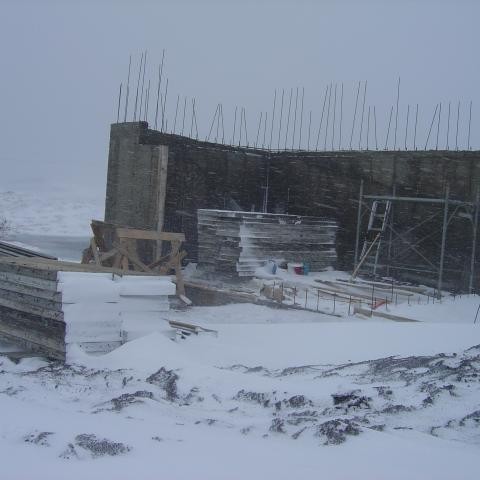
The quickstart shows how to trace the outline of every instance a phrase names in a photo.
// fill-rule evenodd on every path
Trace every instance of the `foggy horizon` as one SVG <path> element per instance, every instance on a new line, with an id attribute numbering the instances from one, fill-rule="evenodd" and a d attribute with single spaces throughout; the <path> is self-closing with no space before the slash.
<path id="1" fill-rule="evenodd" d="M 148 125 L 154 129 L 154 121 L 158 68 L 165 48 L 162 93 L 168 77 L 168 93 L 165 111 L 168 132 L 172 131 L 178 97 L 181 115 L 186 97 L 185 136 L 191 133 L 191 102 L 194 97 L 199 138 L 206 139 L 218 104 L 222 104 L 226 144 L 232 140 L 235 107 L 244 109 L 250 147 L 256 141 L 260 112 L 267 112 L 266 143 L 297 148 L 300 139 L 285 141 L 286 110 L 290 89 L 305 89 L 302 148 L 306 147 L 311 109 L 311 143 L 316 141 L 327 86 L 344 85 L 342 141 L 337 127 L 336 138 L 331 130 L 326 143 L 320 134 L 319 150 L 331 146 L 347 149 L 366 148 L 367 108 L 376 109 L 379 151 L 385 147 L 390 112 L 393 106 L 388 146 L 394 148 L 394 124 L 398 124 L 396 147 L 403 150 L 407 132 L 407 147 L 412 146 L 415 105 L 419 103 L 417 149 L 423 150 L 430 127 L 429 149 L 435 148 L 438 134 L 438 149 L 445 148 L 449 129 L 449 147 L 454 150 L 457 106 L 461 102 L 458 148 L 467 149 L 469 105 L 472 101 L 470 148 L 480 148 L 480 102 L 478 91 L 479 69 L 473 60 L 480 35 L 474 26 L 480 7 L 472 1 L 381 2 L 373 0 L 360 3 L 351 1 L 253 2 L 165 2 L 82 2 L 4 2 L 1 35 L 4 69 L 0 87 L 2 110 L 0 117 L 4 148 L 0 157 L 3 168 L 1 189 L 64 190 L 104 198 L 110 124 L 116 122 L 119 84 L 123 82 L 124 93 L 130 54 L 132 58 L 128 121 L 131 117 L 141 52 L 148 51 L 145 82 L 151 81 Z M 363 139 L 360 144 L 360 120 L 364 82 L 368 82 L 364 110 Z M 350 137 L 359 80 L 361 84 L 354 135 Z M 436 105 L 442 102 L 441 129 L 432 120 Z M 285 92 L 283 131 L 279 132 L 281 90 Z M 275 124 L 270 126 L 275 90 L 277 94 Z M 398 115 L 396 119 L 397 78 L 401 78 Z M 447 109 L 450 101 L 452 113 L 448 128 Z M 376 148 L 371 130 L 369 148 Z M 405 123 L 409 104 L 409 130 Z M 124 97 L 119 121 L 123 121 Z"/>

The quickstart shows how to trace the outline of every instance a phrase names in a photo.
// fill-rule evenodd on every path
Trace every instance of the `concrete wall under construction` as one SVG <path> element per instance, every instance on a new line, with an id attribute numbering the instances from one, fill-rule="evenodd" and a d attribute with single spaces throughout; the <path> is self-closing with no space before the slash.
<path id="1" fill-rule="evenodd" d="M 150 130 L 146 122 L 113 124 L 111 130 L 105 220 L 138 228 L 157 228 L 161 213 L 162 193 L 165 197 L 164 230 L 185 232 L 189 259 L 197 259 L 196 212 L 198 208 L 255 210 L 260 211 L 266 202 L 268 212 L 333 218 L 338 222 L 337 246 L 338 268 L 352 268 L 360 181 L 364 181 L 365 194 L 390 195 L 394 189 L 398 196 L 443 197 L 446 183 L 450 185 L 450 198 L 474 202 L 476 189 L 480 184 L 480 151 L 344 151 L 320 152 L 290 151 L 272 152 L 251 148 L 235 147 L 200 141 Z M 416 248 L 432 265 L 432 277 L 440 254 L 441 222 L 441 205 L 402 203 L 394 205 L 395 230 L 403 232 L 403 242 L 417 243 Z M 446 244 L 445 277 L 452 287 L 465 286 L 472 245 L 472 231 L 471 212 L 461 210 L 450 221 Z M 168 169 L 159 159 L 167 154 L 160 146 L 168 147 Z M 434 219 L 413 231 L 408 230 L 430 216 Z M 420 272 L 417 276 L 421 280 L 429 276 Z"/>

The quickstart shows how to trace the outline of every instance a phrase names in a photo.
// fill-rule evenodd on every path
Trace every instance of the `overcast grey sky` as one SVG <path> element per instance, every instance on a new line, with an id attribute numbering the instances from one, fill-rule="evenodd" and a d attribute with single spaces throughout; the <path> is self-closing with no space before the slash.
<path id="1" fill-rule="evenodd" d="M 457 101 L 461 101 L 459 145 L 466 146 L 469 101 L 473 101 L 471 147 L 480 148 L 480 71 L 478 58 L 480 2 L 476 0 L 429 0 L 205 1 L 97 1 L 0 0 L 0 139 L 1 189 L 27 188 L 54 189 L 63 186 L 99 196 L 104 195 L 110 125 L 115 119 L 119 83 L 126 80 L 129 54 L 133 55 L 133 84 L 141 51 L 148 50 L 147 76 L 154 80 L 163 49 L 166 49 L 165 76 L 170 78 L 166 109 L 170 130 L 173 120 L 177 95 L 196 98 L 199 131 L 202 138 L 207 134 L 217 103 L 222 102 L 225 120 L 226 138 L 231 139 L 234 107 L 245 106 L 250 143 L 255 140 L 260 110 L 271 113 L 274 92 L 277 88 L 277 123 L 282 89 L 305 87 L 303 137 L 306 142 L 309 113 L 312 109 L 312 139 L 316 136 L 326 84 L 344 85 L 343 146 L 348 148 L 357 81 L 368 81 L 365 116 L 368 106 L 376 107 L 379 147 L 383 148 L 390 109 L 395 102 L 397 78 L 401 77 L 397 144 L 404 145 L 407 104 L 411 105 L 408 143 L 413 139 L 413 108 L 419 102 L 417 145 L 423 148 L 436 103 L 443 102 L 439 146 L 445 146 L 448 102 L 452 102 L 450 146 L 454 146 Z M 353 144 L 358 145 L 358 119 Z M 435 144 L 436 130 L 434 126 L 430 146 Z M 388 142 L 393 145 L 393 129 Z M 375 142 L 370 132 L 370 147 Z"/>

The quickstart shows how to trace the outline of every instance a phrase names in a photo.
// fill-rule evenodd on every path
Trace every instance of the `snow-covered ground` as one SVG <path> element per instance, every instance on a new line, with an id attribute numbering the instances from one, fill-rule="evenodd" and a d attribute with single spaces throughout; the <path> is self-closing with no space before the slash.
<path id="1" fill-rule="evenodd" d="M 76 349 L 65 366 L 39 359 L 24 359 L 18 364 L 0 356 L 0 450 L 2 478 L 12 479 L 37 478 L 108 478 L 223 479 L 306 478 L 451 479 L 476 478 L 480 441 L 480 328 L 464 316 L 449 322 L 402 323 L 341 319 L 310 312 L 278 310 L 252 305 L 234 305 L 219 307 L 194 307 L 186 311 L 163 312 L 154 332 L 142 337 L 153 325 L 131 320 L 125 327 L 133 340 L 107 355 L 92 357 Z M 218 337 L 208 333 L 183 339 L 174 336 L 167 319 L 193 322 L 218 331 Z M 475 302 L 457 302 L 457 311 L 467 312 Z"/>
<path id="2" fill-rule="evenodd" d="M 89 356 L 74 346 L 65 365 L 39 358 L 26 358 L 16 363 L 7 356 L 16 347 L 0 344 L 0 368 L 0 479 L 16 479 L 233 479 L 474 479 L 478 478 L 478 460 L 480 453 L 480 319 L 474 324 L 480 296 L 446 297 L 432 305 L 432 298 L 421 294 L 378 308 L 419 321 L 407 323 L 348 315 L 347 303 L 336 298 L 335 316 L 318 313 L 317 308 L 333 314 L 332 297 L 316 298 L 315 279 L 335 280 L 343 274 L 330 271 L 319 277 L 294 277 L 278 273 L 277 277 L 252 282 L 252 289 L 280 280 L 288 290 L 294 280 L 297 290 L 295 302 L 315 311 L 274 309 L 249 304 L 194 308 L 159 313 L 157 319 L 130 318 L 123 326 L 126 344 L 104 356 Z M 87 236 L 90 218 L 101 218 L 102 204 L 24 195 L 4 191 L 0 196 L 0 206 L 17 229 L 33 234 L 75 234 Z M 183 338 L 176 336 L 166 320 L 194 323 L 219 332 Z"/>

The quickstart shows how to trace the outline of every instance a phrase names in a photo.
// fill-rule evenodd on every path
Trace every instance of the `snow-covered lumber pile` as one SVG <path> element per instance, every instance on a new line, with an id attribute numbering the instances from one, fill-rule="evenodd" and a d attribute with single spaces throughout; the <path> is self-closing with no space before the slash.
<path id="1" fill-rule="evenodd" d="M 0 259 L 0 335 L 24 345 L 27 349 L 40 352 L 54 358 L 65 359 L 72 344 L 79 344 L 85 351 L 99 353 L 109 351 L 121 345 L 123 340 L 122 325 L 124 321 L 147 318 L 161 321 L 161 313 L 169 309 L 168 295 L 175 295 L 175 285 L 169 277 L 148 275 L 118 275 L 105 269 L 90 270 L 84 266 L 62 262 L 45 262 L 16 259 Z"/>
<path id="2" fill-rule="evenodd" d="M 199 265 L 209 270 L 243 276 L 253 276 L 257 268 L 265 265 L 269 259 L 278 262 L 302 262 L 308 264 L 311 271 L 319 271 L 336 264 L 336 251 L 335 247 L 337 226 L 335 221 L 321 218 L 279 214 L 198 209 L 198 225 Z"/>

